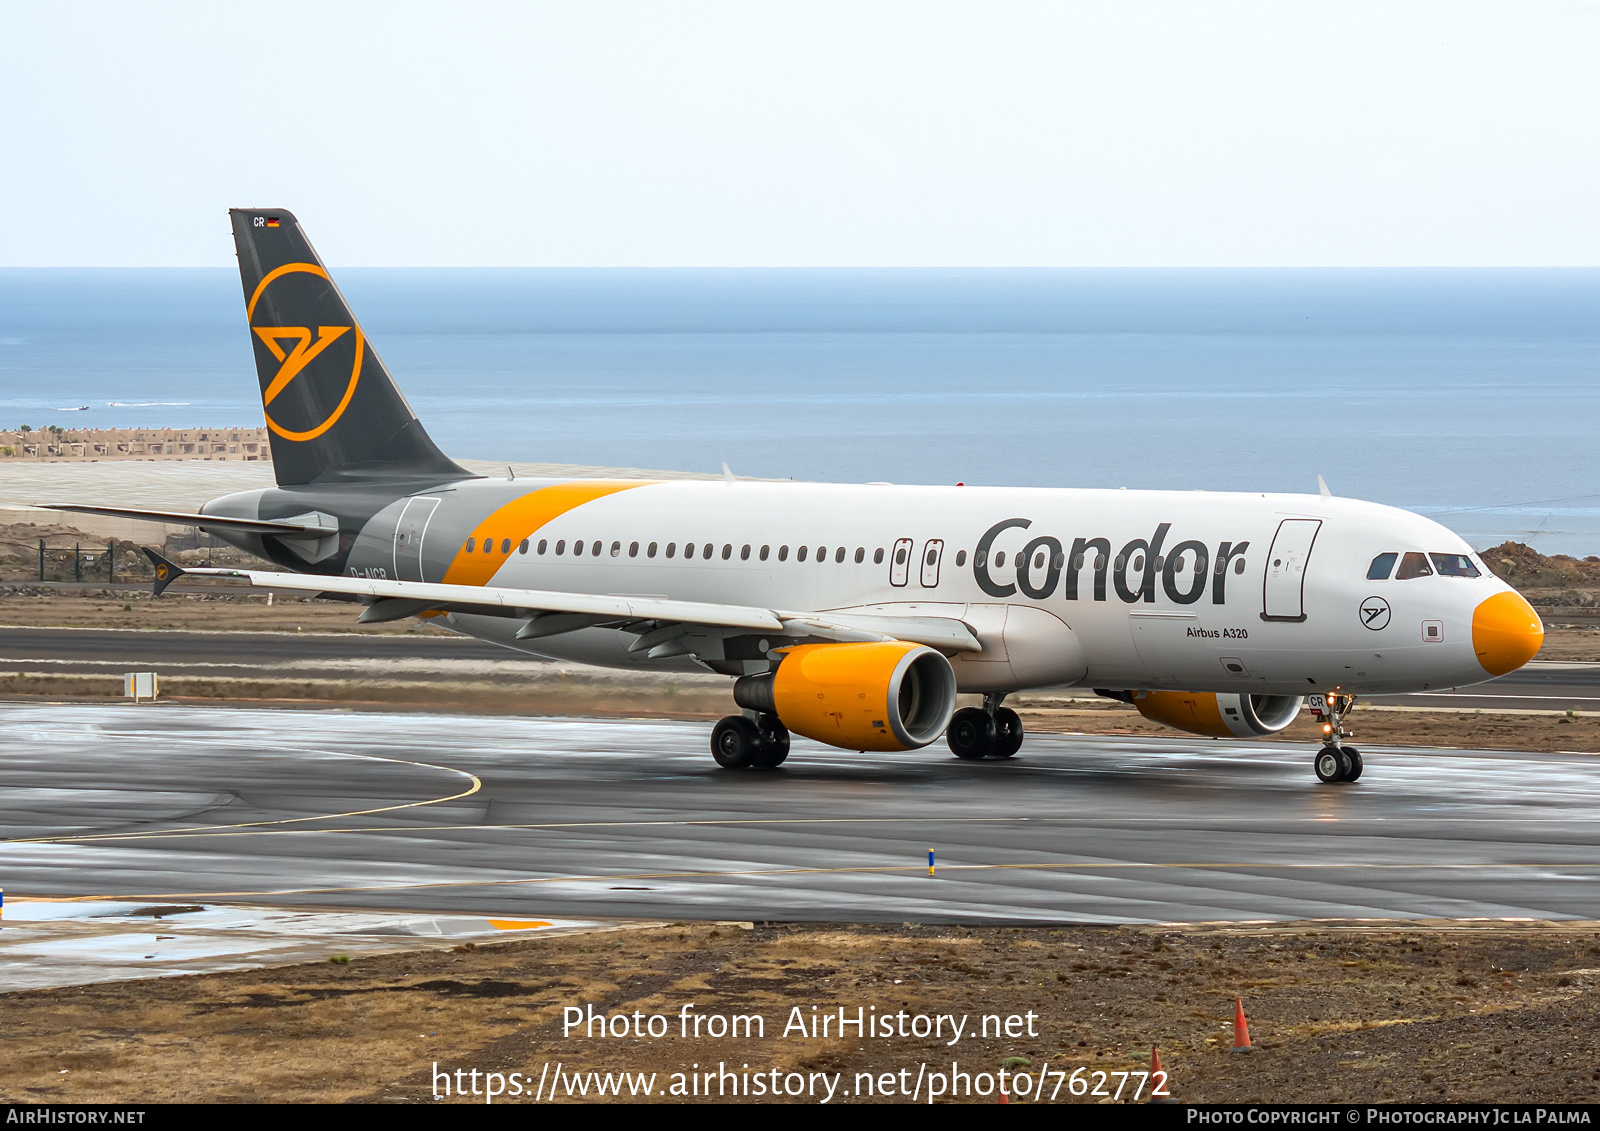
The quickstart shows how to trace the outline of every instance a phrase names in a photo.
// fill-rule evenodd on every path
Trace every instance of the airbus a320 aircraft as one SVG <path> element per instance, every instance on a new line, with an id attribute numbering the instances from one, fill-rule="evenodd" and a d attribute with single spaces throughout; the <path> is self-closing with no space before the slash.
<path id="1" fill-rule="evenodd" d="M 1421 691 L 1477 683 L 1520 667 L 1542 646 L 1543 626 L 1529 603 L 1490 573 L 1458 535 L 1423 517 L 1386 506 L 1322 495 L 864 485 L 748 481 L 518 480 L 472 476 L 432 443 L 291 213 L 280 209 L 236 209 L 230 212 L 278 486 L 217 497 L 194 513 L 56 504 L 61 509 L 191 523 L 280 566 L 280 570 L 187 570 L 362 604 L 362 623 L 423 616 L 511 649 L 583 663 L 635 669 L 706 669 L 732 677 L 732 701 L 744 710 L 717 723 L 710 744 L 720 766 L 774 768 L 788 756 L 791 732 L 848 750 L 904 751 L 945 739 L 961 759 L 1011 758 L 1023 743 L 1023 724 L 1002 700 L 1021 689 L 1074 684 L 1129 702 L 1148 718 L 1201 736 L 1254 738 L 1284 730 L 1308 701 L 1324 724 L 1313 767 L 1322 782 L 1355 781 L 1363 767 L 1344 724 L 1359 694 Z M 183 572 L 155 555 L 159 591 Z M 983 706 L 955 710 L 962 692 L 983 693 Z"/>

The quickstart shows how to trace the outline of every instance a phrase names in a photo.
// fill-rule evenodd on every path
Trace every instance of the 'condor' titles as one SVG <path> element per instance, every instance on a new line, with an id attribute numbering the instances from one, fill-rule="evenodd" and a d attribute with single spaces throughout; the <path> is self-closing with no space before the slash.
<path id="1" fill-rule="evenodd" d="M 1016 556 L 1016 583 L 997 581 L 990 572 L 992 543 L 1006 530 L 1031 528 L 1031 519 L 1010 518 L 992 525 L 979 541 L 972 561 L 973 575 L 979 587 L 992 598 L 1008 598 L 1020 591 L 1036 601 L 1050 598 L 1062 585 L 1064 600 L 1079 600 L 1081 584 L 1088 571 L 1094 601 L 1106 601 L 1108 575 L 1118 598 L 1126 603 L 1155 602 L 1158 574 L 1164 596 L 1179 605 L 1200 602 L 1209 585 L 1212 605 L 1225 605 L 1228 573 L 1242 573 L 1248 542 L 1221 541 L 1214 552 L 1203 542 L 1185 539 L 1168 549 L 1164 546 L 1172 523 L 1160 523 L 1150 537 L 1128 541 L 1113 558 L 1110 541 L 1106 537 L 1075 538 L 1069 551 L 1053 535 L 1036 536 Z"/>

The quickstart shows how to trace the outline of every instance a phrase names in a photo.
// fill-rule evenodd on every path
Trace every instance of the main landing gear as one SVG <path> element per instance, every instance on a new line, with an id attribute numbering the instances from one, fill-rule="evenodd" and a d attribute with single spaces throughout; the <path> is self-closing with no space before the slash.
<path id="1" fill-rule="evenodd" d="M 1354 782 L 1360 778 L 1364 768 L 1362 756 L 1356 748 L 1342 744 L 1342 740 L 1353 735 L 1343 727 L 1343 721 L 1356 704 L 1356 695 L 1332 693 L 1322 696 L 1322 707 L 1317 707 L 1313 699 L 1312 711 L 1322 722 L 1323 747 L 1314 758 L 1314 770 L 1323 783 Z"/>
<path id="2" fill-rule="evenodd" d="M 768 769 L 775 768 L 784 762 L 790 751 L 790 733 L 775 714 L 760 713 L 753 720 L 745 715 L 728 716 L 722 719 L 713 730 L 711 741 L 712 753 L 719 766 L 729 769 L 746 768 Z"/>
<path id="3" fill-rule="evenodd" d="M 984 706 L 963 708 L 953 715 L 946 732 L 947 743 L 955 756 L 966 760 L 999 759 L 1010 758 L 1018 752 L 1024 737 L 1023 725 L 1016 711 L 1000 706 L 1005 693 L 990 693 L 985 696 Z"/>

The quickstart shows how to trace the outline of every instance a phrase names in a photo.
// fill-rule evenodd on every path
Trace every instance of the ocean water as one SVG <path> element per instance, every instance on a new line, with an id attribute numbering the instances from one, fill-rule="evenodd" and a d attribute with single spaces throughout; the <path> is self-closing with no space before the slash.
<path id="1" fill-rule="evenodd" d="M 335 270 L 366 330 L 437 442 L 456 457 L 686 469 L 817 480 L 1314 491 L 1320 473 L 1334 492 L 1406 507 L 1442 520 L 1480 547 L 1515 537 L 1549 553 L 1600 554 L 1600 270 L 849 270 Z M 0 426 L 219 426 L 261 420 L 237 274 L 226 270 L 38 270 L 0 269 Z"/>

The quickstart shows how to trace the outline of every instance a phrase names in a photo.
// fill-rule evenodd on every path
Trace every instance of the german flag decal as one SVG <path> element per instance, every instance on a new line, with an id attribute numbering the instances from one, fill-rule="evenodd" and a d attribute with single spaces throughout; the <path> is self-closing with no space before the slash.
<path id="1" fill-rule="evenodd" d="M 276 228 L 280 226 L 280 219 L 276 217 L 268 217 L 265 226 L 269 228 Z"/>

